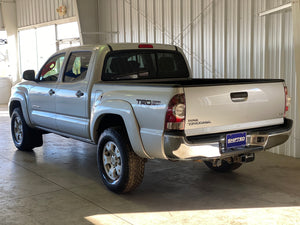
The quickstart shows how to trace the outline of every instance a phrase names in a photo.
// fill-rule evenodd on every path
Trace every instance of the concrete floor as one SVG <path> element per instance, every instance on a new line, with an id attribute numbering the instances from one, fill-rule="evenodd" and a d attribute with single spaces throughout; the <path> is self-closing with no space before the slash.
<path id="1" fill-rule="evenodd" d="M 28 224 L 32 225 L 39 224 L 215 224 L 300 224 L 300 159 L 296 159 L 265 152 L 258 154 L 255 161 L 243 166 L 235 172 L 227 174 L 217 174 L 207 169 L 203 163 L 193 162 L 172 162 L 156 160 L 149 161 L 146 165 L 145 177 L 143 183 L 135 192 L 124 195 L 116 195 L 107 190 L 100 180 L 97 171 L 95 146 L 64 138 L 52 134 L 44 135 L 44 146 L 36 149 L 31 152 L 22 152 L 15 149 L 10 136 L 10 124 L 6 106 L 1 105 L 0 111 L 0 224 Z"/>

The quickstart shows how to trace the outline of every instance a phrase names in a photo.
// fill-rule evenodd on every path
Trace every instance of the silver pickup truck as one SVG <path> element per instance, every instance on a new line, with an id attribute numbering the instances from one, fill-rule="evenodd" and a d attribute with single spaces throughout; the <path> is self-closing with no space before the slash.
<path id="1" fill-rule="evenodd" d="M 30 150 L 43 144 L 42 135 L 49 132 L 87 142 L 97 144 L 97 159 L 100 174 L 105 185 L 112 191 L 119 193 L 132 192 L 142 181 L 146 159 L 189 160 L 202 160 L 212 170 L 223 172 L 235 170 L 244 163 L 254 161 L 255 152 L 272 148 L 285 142 L 289 137 L 292 126 L 292 120 L 285 118 L 289 101 L 284 80 L 208 79 L 192 79 L 190 69 L 182 50 L 176 46 L 153 44 L 107 44 L 96 46 L 82 46 L 62 50 L 52 55 L 36 75 L 33 70 L 28 70 L 23 73 L 24 81 L 13 87 L 9 107 L 12 136 L 15 146 L 20 150 Z"/>

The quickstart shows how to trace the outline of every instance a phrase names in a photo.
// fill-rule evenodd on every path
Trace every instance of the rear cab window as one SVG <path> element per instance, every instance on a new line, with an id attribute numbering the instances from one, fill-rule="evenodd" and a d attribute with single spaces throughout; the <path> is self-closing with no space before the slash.
<path id="1" fill-rule="evenodd" d="M 102 80 L 106 81 L 119 80 L 135 80 L 152 79 L 175 78 L 184 78 L 189 76 L 188 68 L 185 61 L 183 57 L 180 53 L 176 51 L 156 50 L 124 50 L 120 51 L 116 51 L 108 53 L 106 57 L 104 65 L 103 70 Z"/>

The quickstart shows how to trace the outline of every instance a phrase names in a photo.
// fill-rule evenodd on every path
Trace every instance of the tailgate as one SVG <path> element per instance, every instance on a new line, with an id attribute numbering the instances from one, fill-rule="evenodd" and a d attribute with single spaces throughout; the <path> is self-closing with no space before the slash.
<path id="1" fill-rule="evenodd" d="M 201 135 L 247 129 L 282 124 L 284 120 L 285 99 L 284 84 L 283 82 L 276 82 L 272 83 L 235 84 L 211 86 L 191 87 L 184 87 L 186 102 L 186 117 L 185 132 L 187 136 Z"/>

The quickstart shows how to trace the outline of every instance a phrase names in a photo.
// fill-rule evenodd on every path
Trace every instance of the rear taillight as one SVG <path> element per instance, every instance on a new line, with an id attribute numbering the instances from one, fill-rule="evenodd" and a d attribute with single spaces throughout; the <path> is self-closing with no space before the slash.
<path id="1" fill-rule="evenodd" d="M 168 130 L 184 130 L 185 124 L 185 112 L 186 114 L 185 107 L 185 95 L 183 94 L 177 94 L 170 100 L 166 114 L 165 121 L 165 129 Z"/>
<path id="2" fill-rule="evenodd" d="M 290 102 L 290 97 L 288 95 L 288 91 L 287 86 L 284 86 L 285 98 L 285 102 L 284 117 L 285 117 L 287 112 L 289 108 Z"/>

